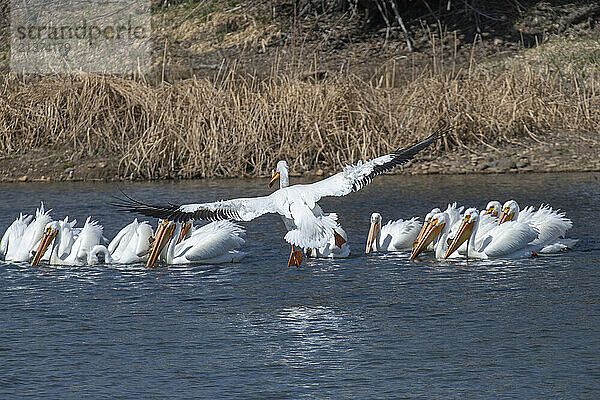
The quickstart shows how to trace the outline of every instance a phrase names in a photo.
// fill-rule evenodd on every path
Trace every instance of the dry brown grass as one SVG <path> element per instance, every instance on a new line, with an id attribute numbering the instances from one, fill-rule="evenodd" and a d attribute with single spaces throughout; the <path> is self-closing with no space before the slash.
<path id="1" fill-rule="evenodd" d="M 392 84 L 391 72 L 370 84 L 352 76 L 339 76 L 316 82 L 308 82 L 293 74 L 275 74 L 264 82 L 230 73 L 211 81 L 192 79 L 154 86 L 137 81 L 107 76 L 82 76 L 50 77 L 24 82 L 14 77 L 7 78 L 0 89 L 0 153 L 23 153 L 33 148 L 67 149 L 75 160 L 98 154 L 120 160 L 120 175 L 156 179 L 172 177 L 255 176 L 268 173 L 278 159 L 287 159 L 295 171 L 338 168 L 343 164 L 379 155 L 422 138 L 441 125 L 450 124 L 453 129 L 446 141 L 446 146 L 470 146 L 474 143 L 484 143 L 490 146 L 518 140 L 525 135 L 542 141 L 555 130 L 600 132 L 600 83 L 594 74 L 583 77 L 574 73 L 570 75 L 524 66 L 493 73 L 478 69 L 471 72 L 424 74 L 409 82 Z"/>

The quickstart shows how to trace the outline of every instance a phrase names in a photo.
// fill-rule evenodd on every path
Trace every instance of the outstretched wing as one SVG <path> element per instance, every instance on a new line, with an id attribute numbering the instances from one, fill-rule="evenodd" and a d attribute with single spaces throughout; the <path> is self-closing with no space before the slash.
<path id="1" fill-rule="evenodd" d="M 397 150 L 391 153 L 371 160 L 364 163 L 360 161 L 355 165 L 345 167 L 343 171 L 330 177 L 315 183 L 303 186 L 308 187 L 315 196 L 314 201 L 317 202 L 321 197 L 330 196 L 343 196 L 355 191 L 358 191 L 371 182 L 373 178 L 409 161 L 417 154 L 441 137 L 441 132 L 438 131 L 422 141 L 412 146 Z"/>
<path id="2" fill-rule="evenodd" d="M 152 205 L 144 203 L 134 199 L 122 192 L 124 198 L 119 198 L 111 204 L 121 210 L 138 213 L 148 216 L 159 218 L 171 221 L 182 222 L 193 220 L 215 221 L 229 219 L 239 221 L 249 221 L 262 215 L 268 213 L 275 213 L 279 211 L 274 201 L 272 195 L 252 198 L 242 198 L 208 203 L 177 205 L 173 204 L 161 205 Z"/>
<path id="3" fill-rule="evenodd" d="M 268 196 L 249 198 L 242 198 L 209 203 L 178 205 L 173 204 L 161 205 L 151 205 L 135 200 L 123 193 L 124 198 L 119 198 L 111 204 L 124 211 L 136 212 L 147 216 L 180 222 L 194 219 L 212 221 L 228 219 L 240 221 L 248 221 L 267 213 L 281 213 L 287 211 L 280 209 L 274 199 L 279 190 Z M 309 185 L 295 185 L 302 200 L 313 206 L 323 196 L 343 196 L 352 192 L 359 190 L 370 182 L 374 177 L 410 160 L 419 152 L 441 137 L 441 132 L 436 132 L 424 140 L 414 145 L 374 159 L 364 163 L 360 162 L 354 166 L 346 166 L 343 171 L 326 179 Z"/>

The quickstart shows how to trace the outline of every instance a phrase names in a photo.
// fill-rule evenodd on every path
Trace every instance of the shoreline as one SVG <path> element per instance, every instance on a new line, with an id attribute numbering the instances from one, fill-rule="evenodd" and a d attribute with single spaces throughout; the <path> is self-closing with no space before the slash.
<path id="1" fill-rule="evenodd" d="M 600 167 L 596 166 L 583 166 L 579 168 L 573 168 L 557 166 L 557 167 L 543 168 L 537 169 L 527 168 L 505 169 L 491 168 L 483 170 L 439 170 L 435 171 L 428 169 L 408 168 L 404 170 L 400 170 L 387 173 L 384 175 L 427 176 L 488 175 L 514 175 L 547 174 L 600 173 Z M 208 181 L 219 180 L 237 180 L 241 179 L 245 180 L 268 179 L 270 176 L 244 176 L 193 178 L 180 178 L 146 179 L 135 178 L 131 179 L 124 177 L 102 178 L 94 177 L 78 178 L 74 177 L 72 178 L 66 177 L 59 173 L 60 176 L 48 176 L 30 177 L 26 175 L 17 178 L 9 177 L 0 177 L 0 184 L 19 184 L 48 183 L 64 183 L 68 182 L 87 183 L 116 183 L 121 182 L 144 183 L 197 181 L 207 180 Z M 290 173 L 291 177 L 316 181 L 326 178 L 336 173 L 336 171 L 324 171 L 321 173 Z"/>
<path id="2" fill-rule="evenodd" d="M 491 145 L 482 145 L 459 149 L 425 151 L 413 160 L 396 168 L 389 174 L 398 175 L 438 175 L 499 174 L 600 172 L 600 137 L 593 133 L 582 133 L 576 134 L 564 132 L 552 134 L 547 142 L 540 142 L 524 137 L 519 144 L 510 144 L 490 150 Z M 264 173 L 240 175 L 185 176 L 171 173 L 156 179 L 147 179 L 131 174 L 127 176 L 120 172 L 118 157 L 94 157 L 69 160 L 67 153 L 36 149 L 25 154 L 12 156 L 0 156 L 0 183 L 80 182 L 152 182 L 209 179 L 237 179 L 270 178 Z M 341 171 L 342 165 L 331 168 L 299 170 L 298 165 L 293 165 L 289 176 L 321 179 Z M 278 160 L 274 159 L 273 168 Z"/>

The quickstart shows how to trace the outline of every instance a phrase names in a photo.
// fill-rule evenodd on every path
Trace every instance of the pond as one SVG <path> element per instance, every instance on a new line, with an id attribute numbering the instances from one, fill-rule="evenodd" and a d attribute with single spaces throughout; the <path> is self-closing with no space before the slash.
<path id="1" fill-rule="evenodd" d="M 249 253 L 242 263 L 217 266 L 184 266 L 146 270 L 143 265 L 78 267 L 32 266 L 0 262 L 0 398 L 319 398 L 600 398 L 600 174 L 576 174 L 529 174 L 462 176 L 381 176 L 361 191 L 342 198 L 325 198 L 320 203 L 325 211 L 338 213 L 354 254 L 346 260 L 310 260 L 298 268 L 287 268 L 290 247 L 283 241 L 284 227 L 278 216 L 268 215 L 244 224 L 247 230 L 245 250 Z M 407 254 L 363 254 L 371 212 L 381 212 L 383 220 L 421 216 L 452 201 L 482 209 L 490 199 L 504 202 L 511 198 L 526 206 L 547 203 L 566 212 L 575 224 L 567 236 L 580 239 L 575 249 L 560 256 L 518 260 L 409 262 Z M 105 236 L 111 238 L 135 217 L 106 205 L 120 188 L 144 202 L 198 202 L 266 194 L 268 180 L 209 180 L 189 182 L 151 183 L 107 183 L 1 184 L 0 230 L 4 231 L 20 211 L 32 213 L 42 199 L 54 218 L 75 217 L 82 223 L 89 214 L 105 226 Z"/>

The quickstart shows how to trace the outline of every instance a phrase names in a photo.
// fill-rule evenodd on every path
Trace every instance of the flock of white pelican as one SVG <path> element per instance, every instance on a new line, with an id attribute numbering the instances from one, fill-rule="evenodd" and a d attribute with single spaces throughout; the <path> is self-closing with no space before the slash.
<path id="1" fill-rule="evenodd" d="M 37 265 L 42 261 L 47 261 L 49 265 L 73 265 L 77 266 L 103 264 L 124 264 L 145 263 L 149 267 L 160 261 L 169 264 L 190 264 L 195 263 L 216 264 L 240 261 L 246 254 L 239 250 L 245 242 L 244 237 L 245 229 L 230 221 L 217 221 L 197 228 L 191 223 L 179 223 L 160 221 L 155 232 L 148 222 L 140 222 L 136 219 L 118 232 L 114 238 L 110 241 L 104 237 L 102 225 L 88 218 L 82 228 L 76 228 L 76 220 L 69 221 L 68 216 L 63 220 L 53 220 L 42 204 L 36 211 L 35 216 L 20 214 L 4 233 L 0 242 L 0 258 L 10 262 L 28 262 L 32 265 Z"/>
<path id="2" fill-rule="evenodd" d="M 304 256 L 316 258 L 344 258 L 350 255 L 348 238 L 335 213 L 325 213 L 317 203 L 324 196 L 344 196 L 369 184 L 374 177 L 408 161 L 440 137 L 437 133 L 414 145 L 367 162 L 345 167 L 342 172 L 312 184 L 290 185 L 286 161 L 279 161 L 269 183 L 269 188 L 279 180 L 279 189 L 267 196 L 185 205 L 149 205 L 126 196 L 112 204 L 122 210 L 160 218 L 155 232 L 148 222 L 140 222 L 136 219 L 125 227 L 110 241 L 103 236 L 103 226 L 88 218 L 82 228 L 76 228 L 76 220 L 54 220 L 41 204 L 34 216 L 20 214 L 4 233 L 0 243 L 0 259 L 13 262 L 28 262 L 36 266 L 43 260 L 51 265 L 81 265 L 146 263 L 146 267 L 153 267 L 159 262 L 170 264 L 213 264 L 238 262 L 246 255 L 243 251 L 245 229 L 232 221 L 250 221 L 266 213 L 280 214 L 287 231 L 283 238 L 292 246 L 288 266 L 300 266 Z M 413 260 L 429 250 L 436 259 L 469 258 L 526 257 L 563 251 L 573 246 L 577 240 L 563 238 L 572 223 L 563 213 L 543 204 L 536 211 L 531 207 L 520 208 L 516 201 L 511 200 L 502 205 L 497 201 L 490 201 L 483 211 L 450 204 L 444 212 L 436 208 L 426 215 L 422 224 L 417 217 L 406 220 L 390 221 L 383 226 L 380 213 L 372 213 L 365 252 L 406 252 Z M 194 226 L 192 220 L 212 221 L 204 226 Z"/>

